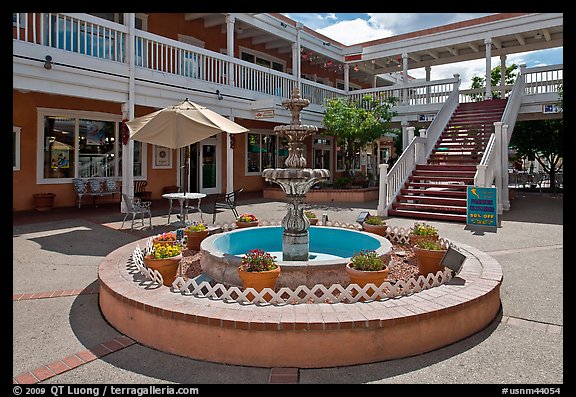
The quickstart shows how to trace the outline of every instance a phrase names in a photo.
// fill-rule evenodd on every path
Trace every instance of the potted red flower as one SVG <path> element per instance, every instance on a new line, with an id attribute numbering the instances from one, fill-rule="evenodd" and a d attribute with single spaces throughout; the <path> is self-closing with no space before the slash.
<path id="1" fill-rule="evenodd" d="M 238 228 L 241 228 L 258 226 L 259 222 L 258 218 L 255 215 L 251 214 L 244 213 L 239 216 L 236 220 L 236 224 Z"/>
<path id="2" fill-rule="evenodd" d="M 259 292 L 266 288 L 274 289 L 276 285 L 276 281 L 280 274 L 280 267 L 276 262 L 276 257 L 265 251 L 260 249 L 254 249 L 247 252 L 242 258 L 242 264 L 238 267 L 239 276 L 242 281 L 243 287 L 245 289 L 250 287 Z M 253 295 L 249 293 L 248 298 L 253 300 Z M 268 295 L 265 296 L 269 299 Z"/>

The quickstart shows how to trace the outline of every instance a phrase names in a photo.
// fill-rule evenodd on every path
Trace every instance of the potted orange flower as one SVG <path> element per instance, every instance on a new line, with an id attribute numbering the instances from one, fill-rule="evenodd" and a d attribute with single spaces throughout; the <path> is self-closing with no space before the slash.
<path id="1" fill-rule="evenodd" d="M 153 237 L 153 245 L 159 244 L 160 245 L 170 245 L 174 244 L 177 240 L 177 236 L 176 232 L 166 232 L 161 234 L 160 234 Z"/>
<path id="2" fill-rule="evenodd" d="M 236 220 L 236 224 L 238 228 L 241 228 L 258 226 L 259 222 L 258 218 L 255 215 L 251 214 L 244 213 L 239 216 Z"/>

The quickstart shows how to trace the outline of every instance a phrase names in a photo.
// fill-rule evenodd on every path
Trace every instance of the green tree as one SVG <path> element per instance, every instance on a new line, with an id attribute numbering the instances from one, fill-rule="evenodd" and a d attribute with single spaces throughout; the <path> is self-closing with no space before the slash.
<path id="1" fill-rule="evenodd" d="M 365 95 L 359 100 L 348 100 L 337 98 L 327 101 L 323 123 L 327 129 L 323 135 L 333 135 L 337 144 L 344 152 L 344 160 L 345 170 L 349 173 L 356 152 L 370 143 L 390 132 L 391 119 L 398 113 L 391 109 L 397 102 L 397 98 L 391 97 L 381 101 L 369 95 Z"/>
<path id="2" fill-rule="evenodd" d="M 501 98 L 501 92 L 498 90 L 494 90 L 494 88 L 500 85 L 501 77 L 501 66 L 495 66 L 491 71 L 491 76 L 492 98 L 494 99 Z M 518 73 L 517 71 L 518 67 L 515 63 L 506 68 L 505 77 L 505 85 L 509 85 L 514 84 L 516 78 Z M 484 88 L 486 85 L 486 80 L 485 76 L 473 76 L 472 78 L 471 89 L 475 89 Z M 474 100 L 479 101 L 484 100 L 484 93 L 474 94 L 471 95 Z"/>
<path id="3" fill-rule="evenodd" d="M 520 121 L 515 124 L 509 147 L 516 149 L 518 158 L 524 158 L 535 159 L 542 167 L 545 172 L 549 174 L 550 181 L 555 181 L 555 174 L 562 170 L 563 148 L 563 119 L 550 119 L 546 120 L 540 120 Z M 555 193 L 556 189 L 555 184 L 550 184 Z"/>

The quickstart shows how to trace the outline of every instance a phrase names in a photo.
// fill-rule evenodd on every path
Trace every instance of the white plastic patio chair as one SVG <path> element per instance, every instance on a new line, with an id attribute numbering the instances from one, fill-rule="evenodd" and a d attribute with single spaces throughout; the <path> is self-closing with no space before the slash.
<path id="1" fill-rule="evenodd" d="M 150 227 L 152 230 L 151 209 L 150 211 L 151 201 L 141 201 L 139 198 L 128 195 L 124 193 L 122 195 L 124 203 L 126 207 L 126 214 L 122 223 L 121 229 L 122 229 L 127 218 L 131 213 L 132 217 L 131 230 L 133 230 L 134 224 L 135 219 L 137 215 L 141 215 L 142 226 L 144 226 L 144 216 L 146 215 L 149 217 Z"/>

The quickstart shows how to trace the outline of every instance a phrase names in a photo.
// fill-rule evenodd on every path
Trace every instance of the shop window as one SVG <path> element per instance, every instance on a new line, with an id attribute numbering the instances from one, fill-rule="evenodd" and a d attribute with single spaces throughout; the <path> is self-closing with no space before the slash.
<path id="1" fill-rule="evenodd" d="M 83 117 L 72 114 L 58 116 L 46 114 L 40 117 L 43 122 L 41 138 L 38 143 L 43 146 L 41 163 L 42 167 L 42 178 L 51 180 L 58 179 L 101 177 L 114 177 L 121 176 L 121 167 L 122 145 L 118 138 L 120 127 L 120 121 L 95 119 L 88 116 Z M 141 142 L 134 141 L 134 177 L 143 177 L 143 166 L 145 162 L 143 154 L 143 146 Z"/>

